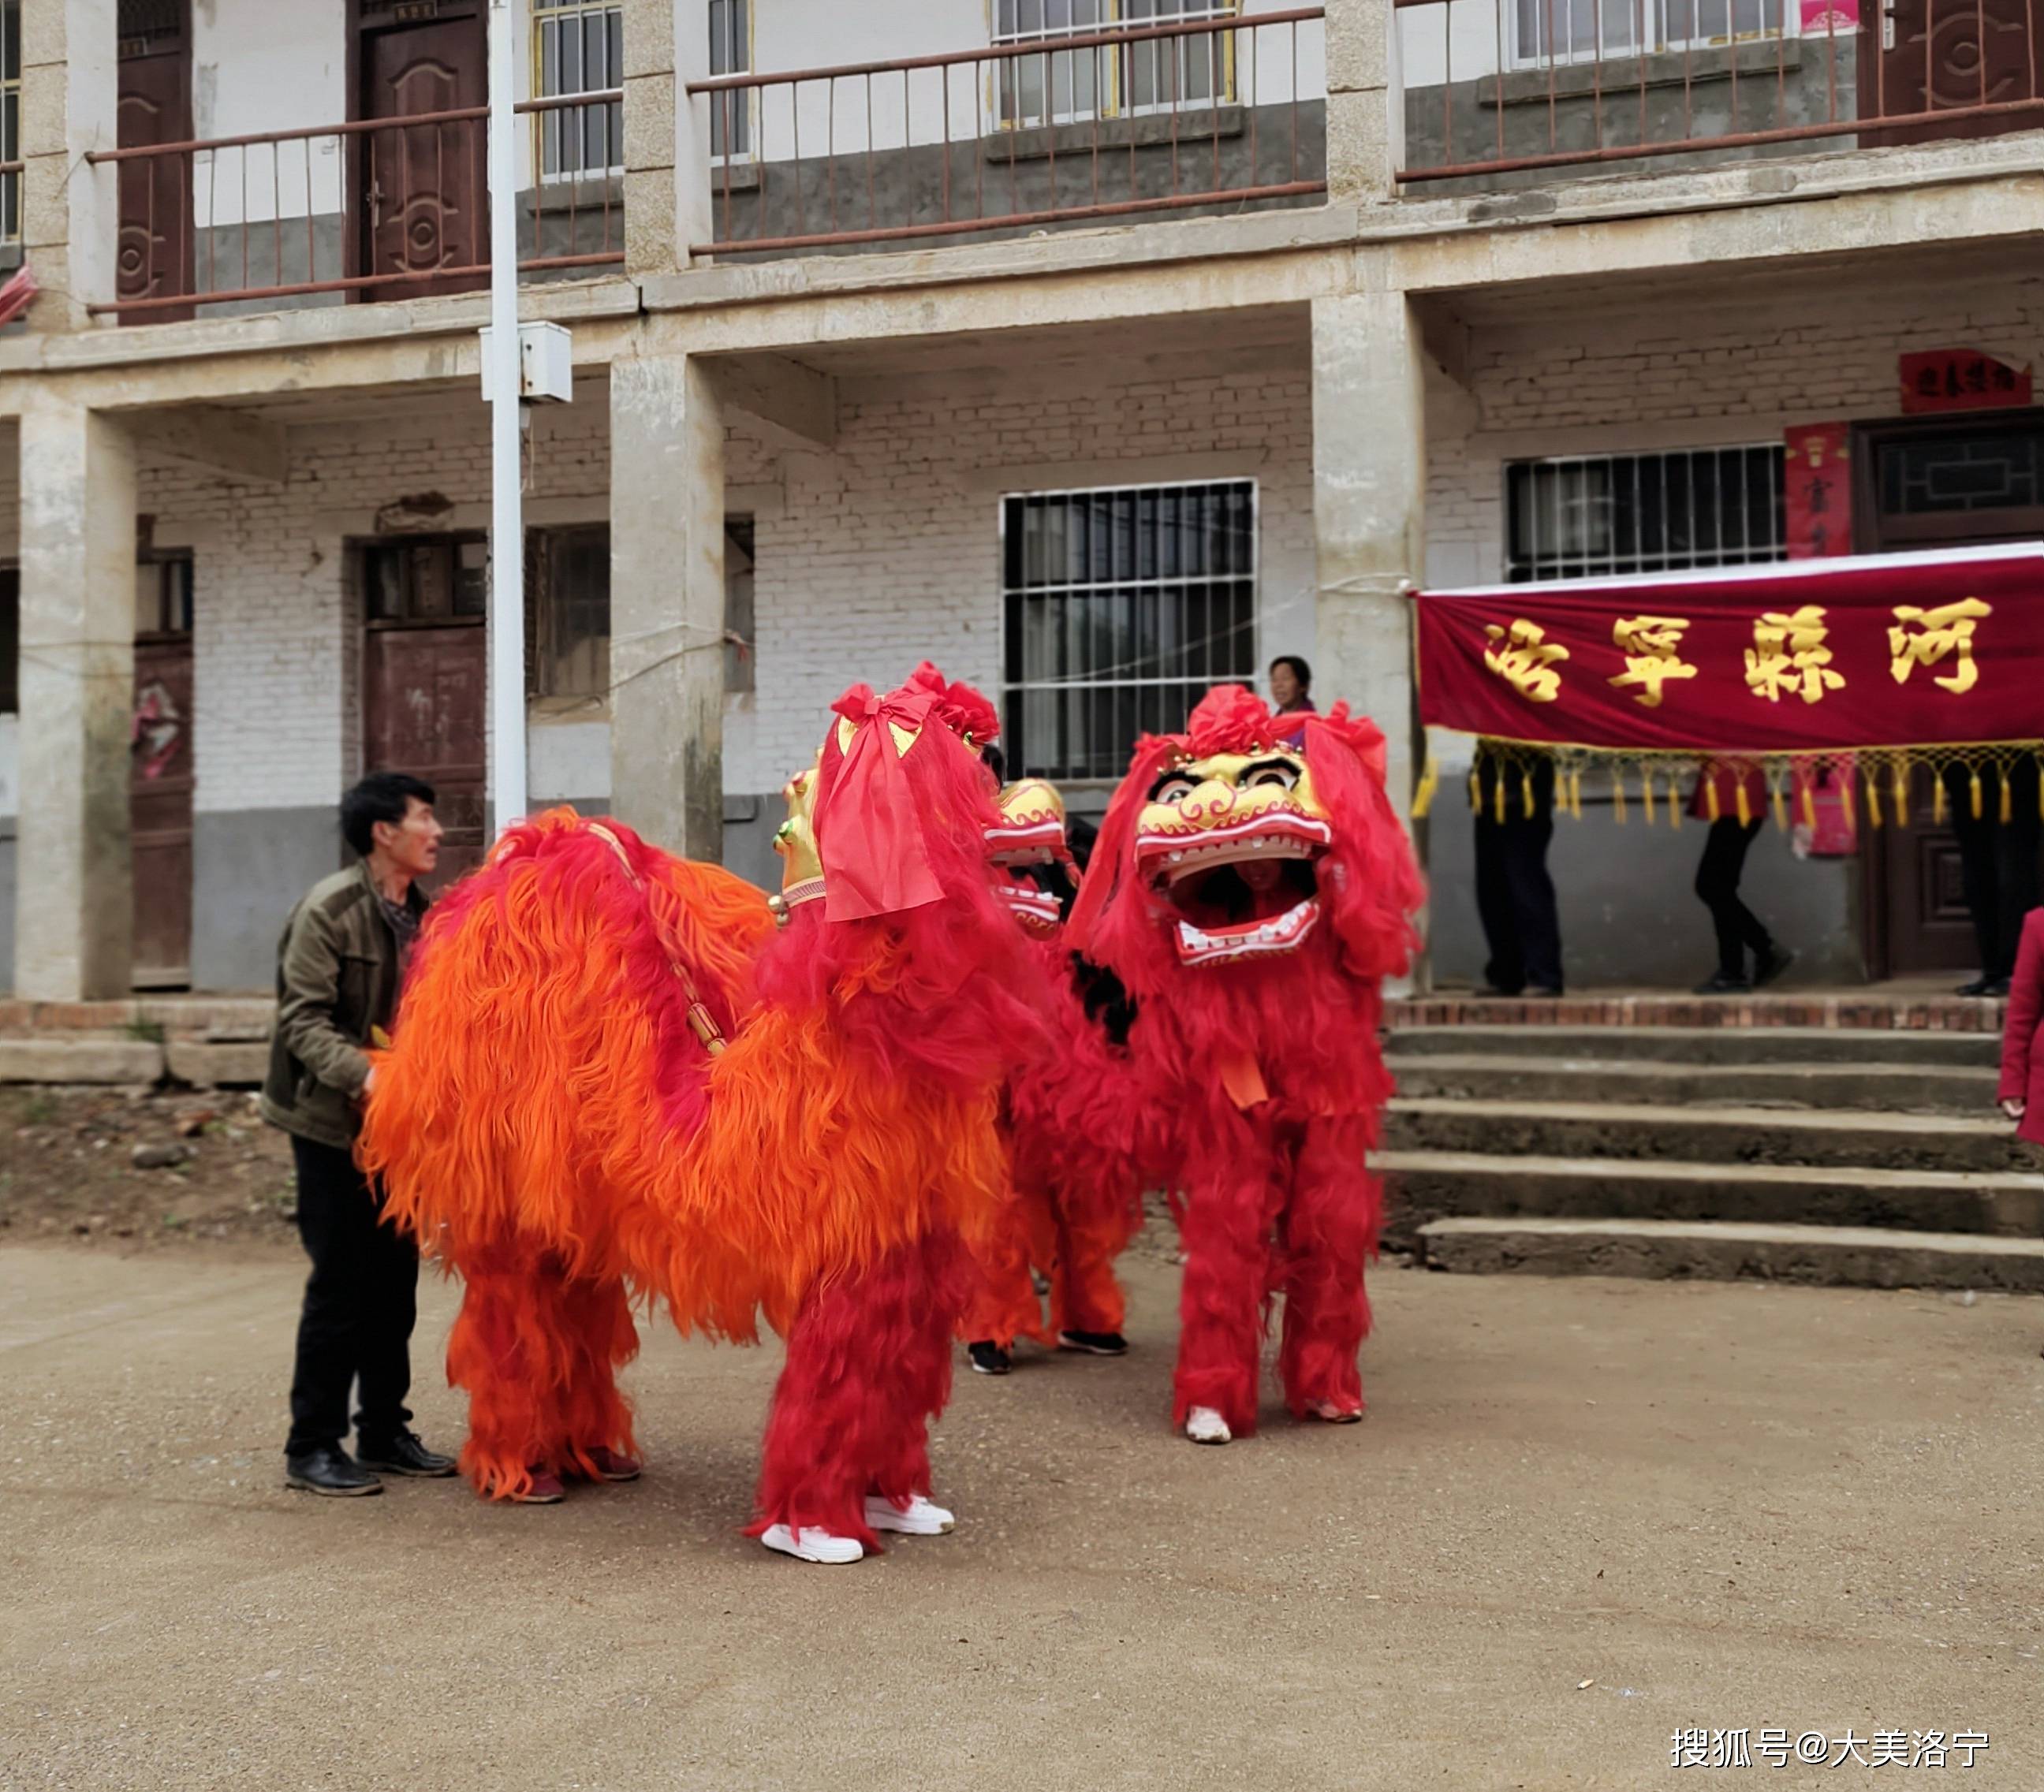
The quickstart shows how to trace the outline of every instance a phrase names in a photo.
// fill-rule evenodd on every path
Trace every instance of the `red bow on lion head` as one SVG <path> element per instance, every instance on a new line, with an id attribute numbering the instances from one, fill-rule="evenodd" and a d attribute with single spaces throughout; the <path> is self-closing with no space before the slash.
<path id="1" fill-rule="evenodd" d="M 863 683 L 850 689 L 831 706 L 840 720 L 824 745 L 824 777 L 814 815 L 815 836 L 824 876 L 825 917 L 834 923 L 902 913 L 942 900 L 946 892 L 933 865 L 928 829 L 940 823 L 930 808 L 945 780 L 916 777 L 910 754 L 957 750 L 950 740 L 925 734 L 932 723 L 968 747 L 975 747 L 998 734 L 998 717 L 989 700 L 968 684 L 947 681 L 934 665 L 924 661 L 901 687 L 882 697 Z"/>

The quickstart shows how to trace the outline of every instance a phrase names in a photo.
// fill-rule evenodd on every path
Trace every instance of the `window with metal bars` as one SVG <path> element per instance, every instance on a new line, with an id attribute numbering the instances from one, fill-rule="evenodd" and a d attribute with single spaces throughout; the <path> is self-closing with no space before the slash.
<path id="1" fill-rule="evenodd" d="M 19 0 L 7 0 L 0 8 L 0 163 L 12 164 L 20 161 L 21 24 Z M 18 171 L 0 175 L 0 244 L 13 245 L 21 242 L 21 175 Z"/>
<path id="2" fill-rule="evenodd" d="M 1570 457 L 1509 463 L 1506 469 L 1507 578 L 1512 582 L 1680 570 L 1781 559 L 1785 556 L 1783 448 L 1777 443 L 1640 454 Z"/>
<path id="3" fill-rule="evenodd" d="M 1781 36 L 1785 30 L 1782 0 L 1514 0 L 1514 45 L 1518 66 L 1545 66 L 1550 62 L 1589 62 L 1662 51 L 1694 48 Z"/>
<path id="4" fill-rule="evenodd" d="M 536 97 L 554 98 L 620 89 L 623 82 L 623 8 L 606 0 L 532 0 Z M 542 178 L 563 179 L 587 175 L 621 172 L 624 160 L 621 102 L 550 110 L 536 114 Z"/>
<path id="5" fill-rule="evenodd" d="M 709 0 L 710 71 L 713 77 L 749 72 L 751 68 L 751 0 Z M 711 96 L 711 149 L 713 159 L 743 161 L 752 157 L 754 137 L 752 110 L 757 95 L 741 89 Z"/>
<path id="6" fill-rule="evenodd" d="M 1236 17 L 1239 0 L 995 0 L 992 41 L 998 46 L 1041 44 L 1047 53 L 1005 59 L 996 65 L 996 115 L 1003 125 L 1014 127 L 1087 121 L 1098 117 L 1169 111 L 1232 102 L 1235 91 L 1233 33 L 1221 32 L 1058 52 L 1053 46 L 1061 38 Z"/>
<path id="7" fill-rule="evenodd" d="M 1005 641 L 1004 724 L 1010 771 L 1069 780 L 1119 778 L 1140 734 L 1178 730 L 1197 701 L 1215 684 L 1257 681 L 1257 485 L 1242 480 L 1010 495 L 1002 500 L 1001 539 Z"/>

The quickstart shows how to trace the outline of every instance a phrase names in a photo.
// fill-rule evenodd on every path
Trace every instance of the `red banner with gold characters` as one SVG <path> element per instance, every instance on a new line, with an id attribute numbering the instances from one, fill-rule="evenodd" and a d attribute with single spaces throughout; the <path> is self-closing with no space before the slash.
<path id="1" fill-rule="evenodd" d="M 1803 754 L 1870 748 L 1915 749 L 2044 741 L 2044 543 L 1923 554 L 1831 558 L 1657 577 L 1581 580 L 1417 594 L 1420 710 L 1425 723 L 1508 741 L 1624 754 Z"/>

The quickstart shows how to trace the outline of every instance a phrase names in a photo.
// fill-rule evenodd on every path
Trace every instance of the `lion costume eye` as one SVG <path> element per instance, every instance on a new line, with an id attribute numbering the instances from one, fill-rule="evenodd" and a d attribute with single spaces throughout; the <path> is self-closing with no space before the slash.
<path id="1" fill-rule="evenodd" d="M 1174 771 L 1163 773 L 1152 786 L 1147 800 L 1152 803 L 1180 803 L 1197 788 L 1194 781 L 1182 773 Z"/>
<path id="2" fill-rule="evenodd" d="M 1296 787 L 1299 774 L 1297 766 L 1288 760 L 1271 759 L 1255 762 L 1245 769 L 1240 787 L 1248 789 L 1271 788 L 1289 792 Z"/>

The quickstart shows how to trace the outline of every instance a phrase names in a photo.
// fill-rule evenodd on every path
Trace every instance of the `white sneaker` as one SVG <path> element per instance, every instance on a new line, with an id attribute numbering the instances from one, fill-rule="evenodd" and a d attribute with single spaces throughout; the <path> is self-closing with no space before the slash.
<path id="1" fill-rule="evenodd" d="M 1311 1416 L 1327 1423 L 1342 1425 L 1360 1422 L 1364 1415 L 1362 1408 L 1359 1406 L 1351 1408 L 1341 1406 L 1329 1400 L 1320 1400 L 1311 1403 L 1308 1410 Z"/>
<path id="2" fill-rule="evenodd" d="M 759 1541 L 769 1548 L 810 1563 L 825 1564 L 848 1564 L 862 1560 L 865 1551 L 856 1539 L 840 1537 L 819 1528 L 804 1527 L 797 1533 L 785 1524 L 776 1524 L 763 1533 Z"/>
<path id="3" fill-rule="evenodd" d="M 932 1536 L 951 1532 L 955 1524 L 955 1514 L 916 1494 L 905 1510 L 896 1506 L 891 1500 L 881 1496 L 868 1495 L 864 1504 L 866 1523 L 874 1530 L 916 1536 Z"/>
<path id="4" fill-rule="evenodd" d="M 1189 1413 L 1184 1428 L 1185 1437 L 1197 1444 L 1224 1445 L 1231 1441 L 1231 1432 L 1218 1410 L 1204 1406 L 1194 1406 Z"/>

